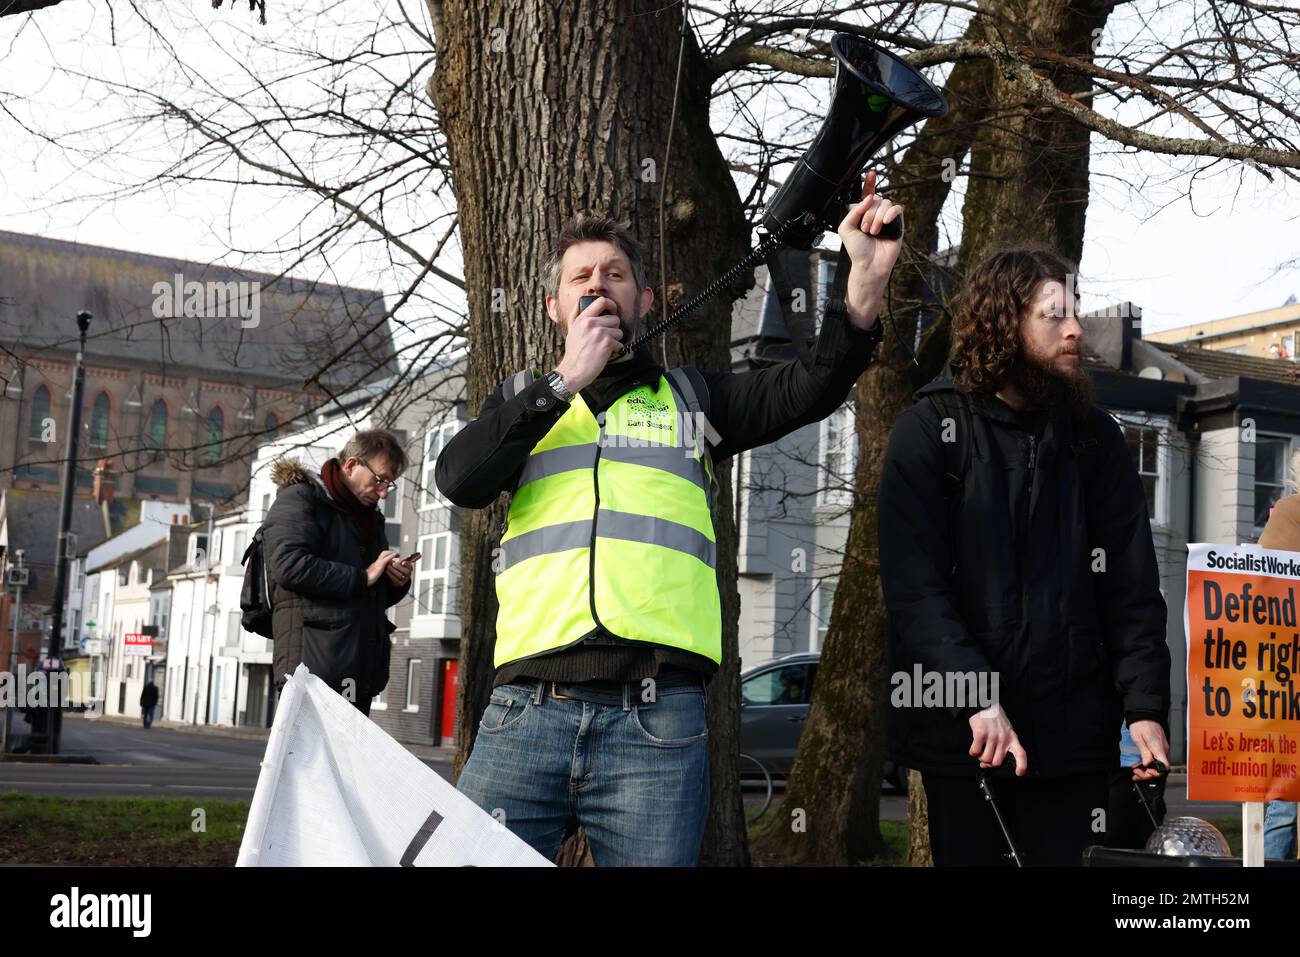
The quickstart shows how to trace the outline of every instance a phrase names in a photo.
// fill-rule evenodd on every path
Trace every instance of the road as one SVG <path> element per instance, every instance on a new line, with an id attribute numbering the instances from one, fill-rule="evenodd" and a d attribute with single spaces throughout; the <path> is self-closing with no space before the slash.
<path id="1" fill-rule="evenodd" d="M 68 764 L 0 763 L 0 791 L 75 797 L 131 796 L 136 797 L 184 796 L 211 799 L 252 799 L 265 747 L 265 739 L 227 736 L 218 733 L 175 730 L 155 725 L 152 729 L 68 715 L 64 720 L 61 749 L 64 754 L 90 754 L 100 764 Z M 446 779 L 450 779 L 450 763 L 444 758 L 419 756 Z"/>

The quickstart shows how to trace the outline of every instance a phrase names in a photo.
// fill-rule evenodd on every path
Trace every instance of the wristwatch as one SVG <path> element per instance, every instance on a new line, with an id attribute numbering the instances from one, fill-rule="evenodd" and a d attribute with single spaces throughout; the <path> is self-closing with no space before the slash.
<path id="1" fill-rule="evenodd" d="M 556 369 L 547 376 L 545 381 L 554 394 L 561 400 L 567 403 L 572 401 L 574 397 L 574 393 L 568 389 L 561 374 Z"/>

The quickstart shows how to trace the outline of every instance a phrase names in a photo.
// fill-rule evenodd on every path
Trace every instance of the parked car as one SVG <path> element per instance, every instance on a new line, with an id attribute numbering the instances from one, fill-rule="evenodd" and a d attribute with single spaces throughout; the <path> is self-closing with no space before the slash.
<path id="1" fill-rule="evenodd" d="M 760 761 L 774 777 L 786 777 L 790 774 L 810 703 L 820 659 L 819 653 L 796 653 L 758 664 L 742 672 L 740 681 L 741 695 L 740 750 Z M 882 772 L 885 782 L 900 791 L 906 791 L 906 772 L 887 760 Z"/>

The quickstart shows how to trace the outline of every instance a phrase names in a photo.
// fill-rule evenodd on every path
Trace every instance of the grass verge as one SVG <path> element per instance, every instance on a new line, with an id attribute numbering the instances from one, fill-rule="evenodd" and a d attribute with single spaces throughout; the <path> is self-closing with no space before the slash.
<path id="1" fill-rule="evenodd" d="M 10 793 L 0 794 L 0 863 L 89 866 L 234 866 L 250 802 L 177 798 L 68 798 Z"/>

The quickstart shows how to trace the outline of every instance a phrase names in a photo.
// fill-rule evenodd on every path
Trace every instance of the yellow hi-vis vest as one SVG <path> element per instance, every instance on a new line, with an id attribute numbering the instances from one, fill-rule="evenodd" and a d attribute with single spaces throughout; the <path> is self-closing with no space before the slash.
<path id="1" fill-rule="evenodd" d="M 494 563 L 499 607 L 494 666 L 552 652 L 583 640 L 601 626 L 616 638 L 682 649 L 721 662 L 721 619 L 713 523 L 714 475 L 705 440 L 716 435 L 699 412 L 697 393 L 682 369 L 672 369 L 654 385 L 642 385 L 623 395 L 605 412 L 595 417 L 580 395 L 529 455 L 509 503 L 501 550 Z M 503 383 L 507 399 L 526 385 L 532 373 L 528 369 Z"/>

